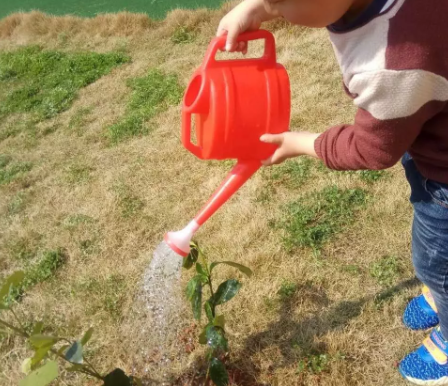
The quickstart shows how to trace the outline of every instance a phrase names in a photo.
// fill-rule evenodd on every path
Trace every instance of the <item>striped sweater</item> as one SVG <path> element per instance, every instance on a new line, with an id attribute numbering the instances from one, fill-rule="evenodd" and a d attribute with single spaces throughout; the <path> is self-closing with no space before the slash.
<path id="1" fill-rule="evenodd" d="M 448 184 L 448 0 L 376 0 L 384 3 L 381 10 L 361 24 L 349 29 L 329 28 L 330 36 L 343 76 L 344 87 L 358 108 L 354 123 L 332 127 L 318 137 L 315 143 L 315 151 L 328 167 L 338 170 L 384 169 L 392 166 L 408 151 L 414 159 L 419 170 L 426 178 Z"/>

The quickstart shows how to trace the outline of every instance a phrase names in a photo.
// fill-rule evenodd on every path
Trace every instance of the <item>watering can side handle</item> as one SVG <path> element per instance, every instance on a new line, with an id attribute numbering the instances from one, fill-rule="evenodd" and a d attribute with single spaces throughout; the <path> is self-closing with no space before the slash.
<path id="1" fill-rule="evenodd" d="M 191 141 L 191 124 L 192 116 L 191 112 L 183 111 L 182 116 L 182 142 L 184 147 L 199 158 L 203 157 L 202 156 L 202 150 L 200 146 L 194 145 Z"/>
<path id="2" fill-rule="evenodd" d="M 273 66 L 275 65 L 277 60 L 276 55 L 276 50 L 275 39 L 271 32 L 266 30 L 260 29 L 258 30 L 245 32 L 239 35 L 237 39 L 238 42 L 243 41 L 249 41 L 263 39 L 265 40 L 265 50 L 264 54 L 262 58 L 252 59 L 247 60 L 254 60 L 263 61 Z M 204 60 L 203 67 L 206 68 L 210 67 L 217 63 L 216 59 L 216 55 L 219 49 L 225 49 L 226 39 L 228 37 L 224 36 L 214 38 L 211 42 L 208 49 Z"/>

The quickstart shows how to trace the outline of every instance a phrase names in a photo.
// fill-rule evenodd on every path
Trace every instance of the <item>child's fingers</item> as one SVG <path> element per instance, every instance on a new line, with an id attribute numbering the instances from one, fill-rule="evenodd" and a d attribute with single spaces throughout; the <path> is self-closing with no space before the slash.
<path id="1" fill-rule="evenodd" d="M 237 48 L 238 46 L 237 39 L 240 33 L 240 31 L 239 27 L 235 26 L 236 27 L 230 28 L 228 29 L 225 50 L 229 52 L 233 52 L 238 49 Z"/>
<path id="2" fill-rule="evenodd" d="M 274 144 L 279 146 L 282 145 L 284 139 L 284 135 L 282 134 L 265 134 L 261 136 L 260 139 L 262 142 L 267 143 Z"/>

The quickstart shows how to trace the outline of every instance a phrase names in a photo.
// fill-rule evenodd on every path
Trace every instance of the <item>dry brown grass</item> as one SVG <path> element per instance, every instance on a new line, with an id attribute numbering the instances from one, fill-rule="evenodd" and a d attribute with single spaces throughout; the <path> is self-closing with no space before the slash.
<path id="1" fill-rule="evenodd" d="M 131 339 L 141 327 L 130 313 L 142 274 L 165 231 L 180 228 L 194 215 L 227 172 L 220 163 L 200 162 L 182 148 L 179 141 L 180 119 L 178 106 L 157 118 L 157 129 L 147 136 L 126 141 L 115 147 L 108 147 L 103 138 L 104 129 L 123 115 L 129 91 L 125 79 L 143 75 L 151 67 L 177 73 L 184 86 L 198 65 L 220 18 L 231 5 L 227 4 L 220 11 L 172 11 L 164 21 L 154 22 L 143 15 L 120 14 L 99 16 L 92 19 L 47 16 L 37 12 L 13 15 L 0 21 L 0 49 L 12 49 L 23 44 L 39 44 L 46 48 L 64 50 L 127 51 L 133 62 L 123 66 L 82 90 L 70 109 L 39 126 L 57 125 L 58 130 L 43 138 L 32 141 L 21 135 L 0 142 L 0 152 L 35 164 L 26 183 L 0 186 L 0 262 L 5 273 L 15 269 L 18 263 L 11 258 L 10 242 L 21 238 L 41 249 L 64 248 L 70 258 L 55 279 L 31 289 L 18 308 L 30 321 L 34 315 L 43 315 L 56 331 L 76 336 L 92 324 L 97 332 L 92 344 L 98 367 L 104 371 L 118 365 L 130 372 L 134 366 L 133 357 L 125 354 L 138 351 Z M 211 258 L 239 261 L 255 270 L 255 278 L 245 281 L 240 295 L 226 307 L 233 363 L 240 369 L 253 375 L 258 382 L 272 385 L 341 386 L 405 385 L 393 365 L 422 338 L 422 334 L 410 334 L 400 324 L 401 313 L 408 297 L 418 292 L 416 286 L 408 283 L 380 308 L 375 306 L 374 297 L 384 290 L 369 273 L 370 265 L 385 255 L 395 255 L 406 268 L 396 284 L 412 278 L 409 234 L 411 210 L 407 202 L 408 189 L 400 169 L 396 166 L 387 178 L 369 186 L 353 175 L 316 172 L 297 191 L 282 184 L 269 185 L 271 170 L 259 172 L 197 235 Z M 353 108 L 340 88 L 340 77 L 325 31 L 294 28 L 281 22 L 270 25 L 275 32 L 278 43 L 278 58 L 290 72 L 292 87 L 293 125 L 318 132 L 333 124 L 352 120 Z M 306 248 L 287 253 L 281 244 L 281 233 L 269 225 L 269 220 L 279 218 L 283 204 L 332 184 L 345 188 L 360 186 L 369 191 L 370 201 L 351 227 L 326 245 L 318 259 Z M 1 342 L 0 385 L 15 385 L 20 377 L 20 361 L 29 354 L 19 340 L 9 338 Z M 297 374 L 298 363 L 316 352 L 335 358 L 342 352 L 346 358 L 332 361 L 321 374 Z M 117 184 L 124 186 L 145 205 L 131 218 L 122 218 Z M 197 32 L 196 41 L 183 45 L 174 45 L 170 38 L 179 24 Z M 73 183 L 66 177 L 71 165 L 82 165 L 90 170 L 88 182 Z M 281 302 L 277 293 L 284 280 L 298 284 L 297 294 Z M 175 373 L 185 372 L 201 353 L 199 349 L 175 365 Z M 23 208 L 12 214 L 7 209 L 18 193 L 26 197 Z M 104 307 L 105 296 L 119 296 L 119 309 L 114 313 Z M 70 128 L 70 122 L 83 109 L 90 112 L 79 128 Z M 87 385 L 85 379 L 71 375 L 59 385 Z M 70 227 L 70 217 L 79 214 L 90 217 L 91 221 Z M 107 291 L 106 283 L 113 282 L 122 277 L 125 286 Z M 80 245 L 84 240 L 92 240 L 94 247 L 87 255 Z M 346 269 L 348 265 L 358 265 L 359 274 Z M 138 363 L 136 367 L 141 374 L 146 363 Z M 233 273 L 224 269 L 219 278 Z M 2 130 L 8 122 L 0 122 Z"/>

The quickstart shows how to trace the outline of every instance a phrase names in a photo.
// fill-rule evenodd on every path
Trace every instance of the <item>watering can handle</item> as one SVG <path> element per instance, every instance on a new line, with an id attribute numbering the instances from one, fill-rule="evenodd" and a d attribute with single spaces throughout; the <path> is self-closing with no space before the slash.
<path id="1" fill-rule="evenodd" d="M 198 146 L 193 144 L 191 141 L 191 126 L 192 115 L 191 113 L 184 110 L 182 114 L 182 118 L 183 122 L 182 123 L 182 142 L 185 148 L 195 155 L 199 158 L 201 158 L 202 152 L 202 148 Z"/>
<path id="2" fill-rule="evenodd" d="M 264 54 L 261 58 L 251 59 L 245 59 L 250 60 L 262 61 L 270 65 L 275 66 L 276 62 L 276 49 L 274 36 L 267 30 L 260 29 L 258 30 L 245 32 L 239 35 L 237 39 L 237 42 L 245 41 L 246 42 L 254 40 L 265 39 L 265 49 Z M 204 60 L 203 68 L 208 68 L 220 62 L 216 60 L 216 55 L 219 50 L 225 48 L 227 36 L 221 36 L 213 39 L 210 44 Z"/>

